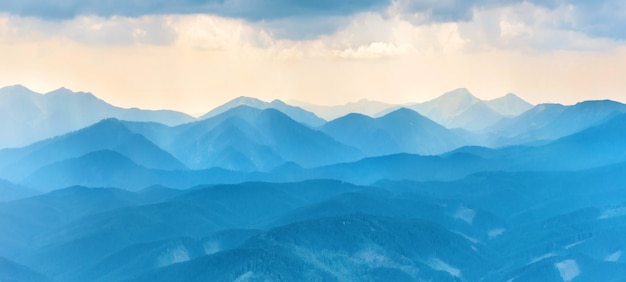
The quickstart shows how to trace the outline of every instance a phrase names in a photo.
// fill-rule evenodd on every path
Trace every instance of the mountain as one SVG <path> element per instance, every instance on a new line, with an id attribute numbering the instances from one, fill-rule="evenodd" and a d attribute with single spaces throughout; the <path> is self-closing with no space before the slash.
<path id="1" fill-rule="evenodd" d="M 327 123 L 320 130 L 342 143 L 355 147 L 364 152 L 368 156 L 375 156 L 402 153 L 424 154 L 429 155 L 442 153 L 467 144 L 462 137 L 440 125 L 409 109 L 401 108 L 382 117 L 374 118 L 359 114 L 350 114 Z"/>
<path id="2" fill-rule="evenodd" d="M 295 121 L 285 114 L 275 109 L 267 109 L 263 110 L 246 106 L 238 106 L 216 116 L 200 121 L 179 126 L 174 128 L 176 136 L 170 143 L 161 145 L 191 168 L 198 169 L 216 166 L 229 169 L 246 171 L 259 170 L 266 171 L 286 162 L 294 162 L 302 166 L 309 167 L 355 160 L 363 156 L 358 150 L 340 143 L 323 133 Z"/>
<path id="3" fill-rule="evenodd" d="M 91 187 L 116 187 L 134 191 L 157 185 L 179 189 L 183 189 L 202 184 L 227 183 L 237 183 L 255 177 L 254 173 L 244 173 L 231 171 L 219 168 L 214 168 L 202 170 L 165 170 L 148 168 L 137 164 L 124 155 L 112 150 L 101 150 L 88 153 L 82 156 L 57 162 L 41 167 L 19 183 L 43 191 L 50 191 L 76 185 Z"/>
<path id="4" fill-rule="evenodd" d="M 485 101 L 485 103 L 489 108 L 498 113 L 504 116 L 517 116 L 525 112 L 533 107 L 533 105 L 525 101 L 513 93 L 509 93 L 502 97 L 490 100 Z"/>
<path id="5" fill-rule="evenodd" d="M 509 119 L 504 119 L 493 126 L 485 130 L 490 136 L 490 144 L 494 146 L 499 146 L 549 140 L 554 140 L 575 133 L 595 125 L 600 124 L 621 113 L 626 113 L 626 105 L 618 102 L 607 100 L 602 100 L 598 101 L 589 101 L 581 102 L 571 106 L 565 106 L 558 104 L 541 104 L 517 117 Z"/>
<path id="6" fill-rule="evenodd" d="M 133 281 L 169 281 L 173 279 L 179 279 L 187 281 L 228 281 L 248 279 L 301 281 L 316 280 L 332 281 L 336 280 L 349 281 L 357 280 L 374 281 L 384 280 L 405 281 L 434 280 L 439 281 L 478 280 L 482 269 L 487 265 L 484 258 L 480 255 L 482 247 L 433 223 L 417 220 L 404 220 L 366 215 L 347 215 L 306 221 L 283 226 L 255 236 L 236 249 L 198 258 L 190 261 L 165 267 L 137 277 Z"/>
<path id="7" fill-rule="evenodd" d="M 153 121 L 171 125 L 175 125 L 193 121 L 193 117 L 178 112 L 166 110 L 142 110 L 134 108 L 126 109 L 113 106 L 99 99 L 90 93 L 80 92 L 75 92 L 62 88 L 43 94 L 36 93 L 20 85 L 4 87 L 0 89 L 0 119 L 7 122 L 0 123 L 0 148 L 15 147 L 21 147 L 43 139 L 52 137 L 85 127 L 106 118 L 115 118 L 138 121 Z"/>
<path id="8" fill-rule="evenodd" d="M 294 120 L 312 127 L 318 127 L 324 124 L 326 121 L 318 117 L 315 113 L 307 111 L 299 107 L 289 105 L 279 100 L 275 100 L 269 103 L 255 98 L 245 97 L 238 97 L 212 110 L 199 118 L 201 120 L 213 117 L 223 113 L 231 109 L 242 105 L 263 110 L 264 109 L 275 109 L 285 114 Z"/>
<path id="9" fill-rule="evenodd" d="M 343 163 L 307 169 L 289 168 L 285 171 L 277 170 L 267 175 L 260 175 L 262 181 L 301 181 L 307 179 L 335 179 L 362 185 L 368 185 L 384 179 L 397 180 L 409 180 L 426 181 L 439 180 L 444 181 L 462 178 L 470 174 L 483 171 L 488 171 L 501 168 L 503 164 L 500 160 L 489 160 L 469 154 L 455 154 L 448 156 L 423 156 L 405 153 L 367 158 L 355 162 Z"/>
<path id="10" fill-rule="evenodd" d="M 282 214 L 303 206 L 322 201 L 341 193 L 364 189 L 360 187 L 335 181 L 325 181 L 321 180 L 296 183 L 275 184 L 271 183 L 247 183 L 243 184 L 206 186 L 196 188 L 157 203 L 137 204 L 106 211 L 89 213 L 67 224 L 58 225 L 52 230 L 46 229 L 31 241 L 26 237 L 16 237 L 15 240 L 25 240 L 38 249 L 20 257 L 18 261 L 30 265 L 35 265 L 36 269 L 56 278 L 69 276 L 74 272 L 79 272 L 94 265 L 107 266 L 96 270 L 117 269 L 113 264 L 120 264 L 110 258 L 130 259 L 131 263 L 157 261 L 161 253 L 151 252 L 145 249 L 161 248 L 162 244 L 151 244 L 160 241 L 167 240 L 175 246 L 181 243 L 168 240 L 181 237 L 202 238 L 202 250 L 204 254 L 234 247 L 252 235 L 250 231 L 231 231 L 221 235 L 214 232 L 223 232 L 230 229 L 235 225 L 240 228 L 254 226 L 263 227 Z M 66 200 L 75 205 L 74 200 L 81 197 L 71 197 Z M 163 260 L 161 267 L 170 264 L 169 260 Z M 165 253 L 162 257 L 175 259 Z M 189 249 L 190 243 L 180 250 Z M 131 246 L 136 251 L 130 252 Z M 33 220 L 23 220 L 28 223 Z M 177 254 L 172 251 L 172 256 Z M 39 214 L 33 212 L 27 214 Z"/>
<path id="11" fill-rule="evenodd" d="M 151 168 L 169 170 L 176 170 L 185 169 L 184 165 L 169 153 L 160 148 L 141 135 L 131 132 L 120 121 L 113 119 L 107 119 L 88 127 L 62 136 L 41 141 L 26 147 L 17 149 L 7 149 L 0 151 L 0 159 L 1 175 L 9 180 L 18 182 L 31 173 L 44 166 L 67 159 L 79 157 L 88 153 L 101 150 L 114 150 L 123 154 L 139 164 Z"/>
<path id="12" fill-rule="evenodd" d="M 397 107 L 397 105 L 363 99 L 356 102 L 347 103 L 343 105 L 327 106 L 318 105 L 297 101 L 291 101 L 289 102 L 307 110 L 315 113 L 319 116 L 327 120 L 331 120 L 353 113 L 357 113 L 373 117 L 377 116 L 380 113 L 388 109 Z"/>
<path id="13" fill-rule="evenodd" d="M 476 131 L 487 127 L 495 123 L 501 119 L 502 115 L 490 108 L 487 103 L 475 97 L 466 88 L 461 88 L 446 93 L 435 99 L 422 103 L 406 106 L 409 108 L 448 128 L 463 128 L 472 131 Z"/>

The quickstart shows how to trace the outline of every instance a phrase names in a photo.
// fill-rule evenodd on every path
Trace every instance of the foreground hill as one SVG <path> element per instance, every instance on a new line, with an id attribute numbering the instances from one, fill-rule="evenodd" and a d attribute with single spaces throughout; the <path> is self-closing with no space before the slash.
<path id="1" fill-rule="evenodd" d="M 280 280 L 326 280 L 337 281 L 360 280 L 370 281 L 377 280 L 417 280 L 430 279 L 439 281 L 474 280 L 478 278 L 477 274 L 488 264 L 477 248 L 470 241 L 435 224 L 416 220 L 403 220 L 365 215 L 351 215 L 300 222 L 275 229 L 252 238 L 238 248 L 167 267 L 138 277 L 135 281 L 170 281 L 175 278 L 187 281 L 204 281 L 208 279 L 216 281 L 231 281 L 239 279 Z"/>
<path id="2" fill-rule="evenodd" d="M 620 164 L 579 171 L 482 172 L 452 181 L 380 181 L 371 186 L 356 186 L 344 182 L 320 180 L 291 183 L 251 183 L 195 187 L 184 191 L 159 188 L 138 192 L 110 189 L 69 188 L 34 197 L 0 204 L 0 213 L 4 232 L 0 235 L 0 255 L 58 280 L 67 281 L 102 280 L 169 280 L 175 276 L 187 280 L 201 279 L 230 280 L 242 277 L 265 279 L 312 279 L 349 280 L 358 276 L 377 281 L 393 278 L 401 280 L 504 281 L 518 276 L 536 280 L 547 276 L 561 278 L 563 267 L 577 265 L 579 279 L 593 277 L 621 277 L 624 262 L 620 252 L 624 250 L 625 215 L 623 206 L 626 195 L 622 186 L 626 165 Z"/>

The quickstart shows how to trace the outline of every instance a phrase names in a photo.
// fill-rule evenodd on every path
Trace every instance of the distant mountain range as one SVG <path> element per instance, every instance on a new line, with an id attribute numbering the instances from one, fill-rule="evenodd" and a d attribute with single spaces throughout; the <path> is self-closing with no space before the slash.
<path id="1" fill-rule="evenodd" d="M 115 118 L 136 121 L 152 121 L 170 125 L 176 125 L 193 121 L 193 117 L 179 112 L 164 110 L 157 111 L 134 109 L 125 109 L 113 106 L 99 99 L 90 93 L 80 92 L 75 92 L 62 88 L 43 94 L 36 93 L 20 85 L 4 87 L 0 89 L 0 120 L 4 121 L 0 125 L 0 148 L 25 146 L 37 141 L 80 129 L 106 118 Z"/>
<path id="2" fill-rule="evenodd" d="M 208 183 L 235 183 L 242 180 L 289 181 L 322 178 L 339 179 L 364 185 L 383 179 L 448 180 L 464 177 L 472 173 L 496 169 L 517 171 L 536 168 L 556 170 L 561 169 L 582 169 L 624 161 L 620 136 L 602 142 L 604 136 L 610 136 L 612 131 L 621 132 L 621 113 L 626 113 L 626 105 L 612 101 L 586 101 L 570 106 L 555 104 L 541 104 L 525 111 L 529 105 L 512 94 L 490 101 L 479 100 L 465 89 L 457 89 L 431 101 L 411 106 L 438 119 L 453 121 L 473 121 L 483 125 L 487 117 L 498 122 L 474 133 L 463 129 L 448 129 L 426 116 L 408 108 L 400 108 L 377 118 L 354 113 L 326 122 L 310 112 L 276 101 L 269 103 L 246 97 L 238 98 L 204 115 L 201 119 L 173 126 L 151 121 L 131 121 L 108 118 L 82 129 L 38 142 L 22 148 L 0 150 L 0 177 L 9 181 L 4 186 L 7 193 L 20 185 L 45 191 L 73 185 L 120 187 L 135 190 L 156 184 L 179 188 Z M 92 104 L 124 113 L 124 109 L 115 108 L 86 93 L 73 93 L 63 89 L 46 95 L 34 94 L 21 86 L 3 88 L 4 97 L 16 97 L 21 94 L 39 99 L 76 99 L 76 105 L 85 99 L 85 107 L 71 106 L 66 114 L 79 115 L 78 107 L 98 111 Z M 516 117 L 504 117 L 504 113 L 521 113 Z M 31 194 L 13 194 L 9 199 Z M 92 112 L 91 116 L 106 115 Z"/>
<path id="3" fill-rule="evenodd" d="M 4 87 L 0 89 L 0 118 L 9 122 L 0 123 L 0 148 L 27 146 L 38 141 L 80 129 L 107 118 L 114 118 L 127 121 L 154 122 L 170 126 L 174 126 L 195 121 L 193 117 L 179 112 L 164 110 L 157 111 L 136 109 L 126 109 L 113 106 L 99 99 L 90 93 L 76 92 L 63 88 L 44 94 L 36 93 L 20 85 Z M 480 130 L 495 123 L 504 117 L 514 116 L 528 109 L 530 105 L 512 94 L 490 101 L 483 101 L 476 98 L 465 89 L 460 89 L 445 94 L 439 98 L 429 102 L 405 106 L 448 128 L 462 128 L 472 131 Z M 298 122 L 313 128 L 320 128 L 328 121 L 352 113 L 361 113 L 374 117 L 380 117 L 401 107 L 395 105 L 365 100 L 340 106 L 325 107 L 299 102 L 293 102 L 303 107 L 289 105 L 279 100 L 268 102 L 248 97 L 238 97 L 210 111 L 197 120 L 202 120 L 214 117 L 238 106 L 247 106 L 258 109 L 276 109 Z M 317 116 L 323 116 L 326 120 Z"/>
<path id="4" fill-rule="evenodd" d="M 386 110 L 397 107 L 397 105 L 364 99 L 354 102 L 342 105 L 330 106 L 324 106 L 298 101 L 290 101 L 290 103 L 315 113 L 321 117 L 329 121 L 352 113 L 357 113 L 373 117 L 377 116 Z"/>
<path id="5" fill-rule="evenodd" d="M 268 102 L 264 102 L 255 98 L 245 97 L 239 97 L 212 110 L 199 118 L 200 120 L 213 117 L 217 115 L 239 106 L 247 106 L 259 109 L 269 109 L 267 108 L 275 109 L 285 114 L 294 120 L 312 127 L 318 127 L 322 125 L 326 122 L 324 119 L 318 117 L 315 113 L 307 111 L 301 108 L 289 105 L 279 100 L 275 100 L 269 103 Z"/>
<path id="6" fill-rule="evenodd" d="M 408 153 L 432 155 L 442 153 L 468 144 L 464 137 L 444 127 L 409 109 L 402 108 L 378 118 L 373 118 L 359 114 L 350 114 L 326 123 L 320 130 L 339 141 L 357 148 L 369 156 L 376 156 L 400 153 Z"/>
<path id="7" fill-rule="evenodd" d="M 478 131 L 494 124 L 505 117 L 516 116 L 532 108 L 532 105 L 511 93 L 496 99 L 485 101 L 479 99 L 474 96 L 465 88 L 461 88 L 446 93 L 435 99 L 423 103 L 408 105 L 404 106 L 409 108 L 448 128 L 462 128 L 472 131 Z"/>
<path id="8" fill-rule="evenodd" d="M 115 108 L 87 93 L 75 93 L 64 89 L 41 95 L 19 86 L 0 89 L 3 145 L 24 143 L 21 147 L 0 149 L 0 281 L 276 281 L 620 281 L 626 274 L 626 105 L 611 100 L 585 101 L 573 105 L 547 104 L 532 106 L 512 94 L 486 102 L 475 97 L 466 89 L 457 89 L 425 103 L 400 106 L 367 101 L 335 107 L 291 106 L 277 100 L 270 103 L 247 97 L 236 98 L 197 119 L 175 112 Z"/>

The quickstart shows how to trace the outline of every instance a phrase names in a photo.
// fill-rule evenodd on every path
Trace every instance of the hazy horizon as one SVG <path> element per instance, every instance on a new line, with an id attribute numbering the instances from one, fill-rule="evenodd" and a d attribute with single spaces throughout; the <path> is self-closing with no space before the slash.
<path id="1" fill-rule="evenodd" d="M 190 113 L 199 113 L 240 96 L 250 96 L 265 100 L 297 100 L 322 105 L 334 105 L 366 99 L 396 104 L 427 101 L 457 87 L 465 87 L 482 99 L 492 99 L 511 92 L 534 104 L 552 102 L 571 104 L 584 100 L 607 99 L 625 101 L 626 83 L 622 76 L 626 69 L 625 18 L 619 12 L 624 5 L 613 1 L 587 3 L 538 1 L 455 2 L 430 3 L 376 0 L 361 2 L 303 3 L 227 1 L 223 2 L 206 1 L 172 5 L 160 3 L 144 4 L 106 5 L 96 2 L 46 0 L 42 2 L 21 2 L 0 5 L 0 85 L 22 84 L 38 92 L 46 92 L 64 86 L 75 91 L 88 91 L 115 105 L 151 109 L 167 108 Z"/>

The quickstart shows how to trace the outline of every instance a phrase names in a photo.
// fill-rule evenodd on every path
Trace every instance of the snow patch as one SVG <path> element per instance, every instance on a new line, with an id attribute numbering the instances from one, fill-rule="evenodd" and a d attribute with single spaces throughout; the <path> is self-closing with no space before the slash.
<path id="1" fill-rule="evenodd" d="M 598 219 L 606 219 L 614 217 L 625 216 L 626 214 L 626 206 L 622 207 L 604 210 L 600 216 L 599 215 Z"/>
<path id="2" fill-rule="evenodd" d="M 611 254 L 605 258 L 605 261 L 610 262 L 617 262 L 620 258 L 622 254 L 622 250 L 619 250 Z"/>
<path id="3" fill-rule="evenodd" d="M 221 251 L 221 247 L 218 241 L 208 241 L 203 243 L 203 248 L 206 255 L 208 255 L 216 253 L 220 251 Z"/>
<path id="4" fill-rule="evenodd" d="M 167 248 L 167 250 L 157 258 L 157 265 L 160 267 L 166 266 L 177 263 L 188 261 L 190 260 L 190 257 L 188 251 L 182 244 L 178 244 L 178 245 L 172 248 Z"/>
<path id="5" fill-rule="evenodd" d="M 454 216 L 456 219 L 460 219 L 471 225 L 476 214 L 476 211 L 473 210 L 465 207 L 461 206 L 456 212 Z"/>
<path id="6" fill-rule="evenodd" d="M 475 239 L 477 238 L 470 237 L 470 236 L 460 232 L 454 232 L 454 233 L 459 235 L 471 242 L 476 244 L 481 242 L 479 241 L 481 240 Z"/>
<path id="7" fill-rule="evenodd" d="M 385 262 L 388 260 L 385 256 L 380 254 L 373 250 L 368 250 L 360 252 L 360 253 L 356 256 L 366 262 L 368 264 L 372 264 L 377 265 Z"/>
<path id="8" fill-rule="evenodd" d="M 528 264 L 532 264 L 548 258 L 552 257 L 556 255 L 555 253 L 549 252 L 551 253 L 547 253 L 541 256 L 531 260 Z"/>
<path id="9" fill-rule="evenodd" d="M 555 267 L 559 270 L 561 278 L 562 278 L 564 282 L 567 282 L 572 280 L 577 277 L 580 273 L 580 270 L 575 260 L 571 259 L 566 260 L 561 262 L 555 263 Z"/>
<path id="10" fill-rule="evenodd" d="M 564 248 L 567 249 L 569 249 L 586 241 L 587 239 L 583 240 L 581 240 L 565 246 Z"/>
<path id="11" fill-rule="evenodd" d="M 488 238 L 491 239 L 495 238 L 499 236 L 505 232 L 507 230 L 503 228 L 495 228 L 497 229 L 492 229 L 488 231 Z"/>
<path id="12" fill-rule="evenodd" d="M 433 258 L 428 265 L 432 268 L 439 271 L 443 271 L 448 273 L 452 276 L 459 278 L 461 278 L 461 272 L 459 269 L 452 266 L 448 264 L 437 258 Z"/>

